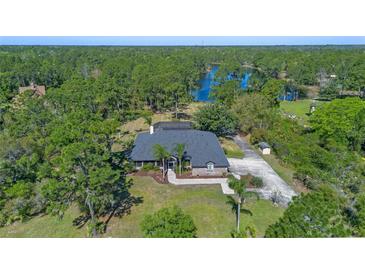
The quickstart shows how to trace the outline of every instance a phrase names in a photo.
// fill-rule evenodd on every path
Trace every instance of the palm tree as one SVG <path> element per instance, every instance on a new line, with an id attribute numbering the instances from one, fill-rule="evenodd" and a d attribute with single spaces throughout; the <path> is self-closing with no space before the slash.
<path id="1" fill-rule="evenodd" d="M 258 200 L 260 198 L 256 192 L 250 192 L 246 190 L 247 185 L 254 177 L 249 174 L 249 175 L 246 176 L 239 179 L 234 178 L 236 177 L 230 176 L 228 180 L 229 187 L 233 189 L 235 193 L 235 197 L 229 196 L 228 204 L 232 205 L 232 209 L 235 211 L 236 215 L 236 221 L 237 231 L 239 234 L 240 230 L 240 213 L 243 212 L 252 215 L 252 212 L 246 209 L 241 208 L 241 206 L 245 201 L 245 200 L 251 196 L 255 196 Z"/>
<path id="2" fill-rule="evenodd" d="M 181 176 L 182 172 L 182 162 L 185 150 L 185 144 L 177 144 L 174 149 L 177 155 L 179 162 L 179 173 Z"/>
<path id="3" fill-rule="evenodd" d="M 170 154 L 163 146 L 159 144 L 155 144 L 153 147 L 153 149 L 154 157 L 159 160 L 162 161 L 163 169 L 163 179 L 165 179 L 165 163 L 166 159 L 170 156 Z"/>
<path id="4" fill-rule="evenodd" d="M 141 115 L 144 120 L 145 123 L 149 126 L 153 125 L 152 124 L 152 119 L 153 113 L 149 111 L 143 111 Z"/>
<path id="5" fill-rule="evenodd" d="M 152 124 L 152 116 L 147 115 L 143 117 L 145 121 L 145 123 L 149 126 L 153 125 Z"/>

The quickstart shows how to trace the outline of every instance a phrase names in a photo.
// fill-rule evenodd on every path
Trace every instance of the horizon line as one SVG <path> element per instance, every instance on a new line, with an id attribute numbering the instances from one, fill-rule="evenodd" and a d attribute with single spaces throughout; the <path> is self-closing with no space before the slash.
<path id="1" fill-rule="evenodd" d="M 0 36 L 0 45 L 3 46 L 136 46 L 193 46 L 197 47 L 220 46 L 365 46 L 365 36 Z"/>

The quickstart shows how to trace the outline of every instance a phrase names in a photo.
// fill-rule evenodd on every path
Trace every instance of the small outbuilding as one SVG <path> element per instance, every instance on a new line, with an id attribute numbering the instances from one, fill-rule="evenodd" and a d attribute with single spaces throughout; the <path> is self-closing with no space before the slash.
<path id="1" fill-rule="evenodd" d="M 259 148 L 263 155 L 269 155 L 271 153 L 271 149 L 268 143 L 264 142 L 260 142 L 259 144 Z"/>
<path id="2" fill-rule="evenodd" d="M 315 111 L 317 107 L 317 103 L 313 101 L 310 105 L 309 113 L 311 114 Z"/>

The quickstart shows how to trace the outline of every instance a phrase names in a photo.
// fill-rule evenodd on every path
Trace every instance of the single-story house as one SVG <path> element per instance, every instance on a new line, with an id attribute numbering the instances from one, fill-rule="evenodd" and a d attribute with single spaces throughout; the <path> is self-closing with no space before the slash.
<path id="1" fill-rule="evenodd" d="M 46 92 L 46 89 L 44 85 L 37 85 L 32 82 L 30 85 L 30 86 L 19 87 L 19 93 L 23 93 L 23 92 L 28 90 L 32 91 L 35 95 L 40 96 L 44 96 Z"/>
<path id="2" fill-rule="evenodd" d="M 264 142 L 260 142 L 259 144 L 259 148 L 263 155 L 269 155 L 271 153 L 271 149 L 268 143 Z"/>
<path id="3" fill-rule="evenodd" d="M 184 144 L 185 148 L 183 160 L 192 171 L 192 176 L 220 176 L 227 173 L 229 165 L 228 161 L 220 144 L 216 135 L 211 132 L 197 130 L 193 129 L 191 122 L 159 122 L 150 127 L 150 132 L 139 133 L 135 141 L 130 157 L 135 165 L 136 169 L 142 168 L 144 164 L 151 163 L 156 166 L 162 167 L 161 161 L 154 156 L 154 146 L 158 144 L 164 147 L 170 153 L 170 157 L 166 160 L 166 168 L 174 170 L 178 163 L 178 158 L 174 149 L 177 144 Z"/>

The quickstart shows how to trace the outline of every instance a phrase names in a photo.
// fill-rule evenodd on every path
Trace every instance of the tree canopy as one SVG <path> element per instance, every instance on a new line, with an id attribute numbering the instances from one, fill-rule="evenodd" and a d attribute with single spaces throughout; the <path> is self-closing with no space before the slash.
<path id="1" fill-rule="evenodd" d="M 197 229 L 190 215 L 184 214 L 181 208 L 174 206 L 170 208 L 163 208 L 158 211 L 154 214 L 145 216 L 141 224 L 141 227 L 145 237 L 154 238 L 193 238 L 197 236 Z"/>
<path id="2" fill-rule="evenodd" d="M 277 111 L 271 107 L 271 104 L 267 97 L 259 93 L 254 93 L 241 96 L 237 98 L 232 106 L 232 112 L 238 121 L 240 130 L 246 133 L 251 133 L 255 129 L 267 129 L 272 126 L 274 120 L 277 116 Z"/>
<path id="3" fill-rule="evenodd" d="M 236 119 L 228 108 L 220 104 L 216 103 L 214 104 L 209 104 L 204 106 L 198 110 L 195 114 L 193 118 L 195 123 L 195 127 L 201 130 L 214 132 L 218 136 L 222 136 L 231 135 L 235 133 L 237 127 L 237 123 Z"/>
<path id="4" fill-rule="evenodd" d="M 361 122 L 364 122 L 362 113 L 365 111 L 365 102 L 358 98 L 346 98 L 344 99 L 337 99 L 321 106 L 314 112 L 310 120 L 312 127 L 319 135 L 323 142 L 328 143 L 334 141 L 340 144 L 348 145 L 352 136 L 357 136 L 361 131 Z M 357 128 L 360 132 L 356 132 Z M 362 141 L 357 139 L 360 143 Z"/>
<path id="5" fill-rule="evenodd" d="M 279 219 L 279 221 L 268 228 L 264 237 L 273 237 L 298 238 L 305 237 L 309 238 L 320 237 L 344 237 L 352 235 L 344 213 L 345 205 L 344 200 L 335 191 L 328 187 L 321 187 L 320 190 L 307 194 L 303 194 L 299 197 L 295 197 L 293 201 L 285 212 L 283 217 Z"/>

